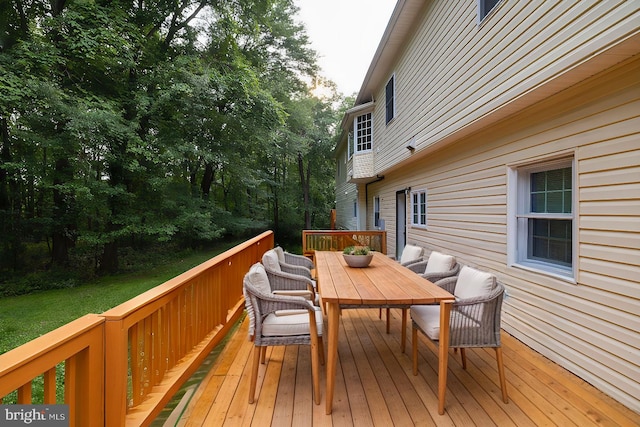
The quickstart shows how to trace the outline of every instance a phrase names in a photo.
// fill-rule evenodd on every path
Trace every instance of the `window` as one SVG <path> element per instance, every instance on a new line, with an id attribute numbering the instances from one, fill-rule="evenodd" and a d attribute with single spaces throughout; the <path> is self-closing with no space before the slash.
<path id="1" fill-rule="evenodd" d="M 395 112 L 395 76 L 393 75 L 389 80 L 386 85 L 385 91 L 386 97 L 386 125 L 394 118 Z"/>
<path id="2" fill-rule="evenodd" d="M 516 182 L 517 202 L 515 217 L 515 257 L 513 263 L 563 276 L 573 276 L 574 232 L 573 199 L 573 163 L 571 159 L 523 167 L 514 170 Z"/>
<path id="3" fill-rule="evenodd" d="M 347 147 L 348 155 L 348 159 L 351 159 L 353 152 L 354 143 L 353 132 L 349 132 L 348 135 Z"/>
<path id="4" fill-rule="evenodd" d="M 380 227 L 380 199 L 377 195 L 374 199 L 374 227 Z"/>
<path id="5" fill-rule="evenodd" d="M 411 193 L 411 200 L 412 218 L 411 222 L 413 226 L 417 226 L 426 227 L 426 215 L 427 217 L 426 208 L 427 207 L 426 200 L 426 190 L 419 190 Z"/>
<path id="6" fill-rule="evenodd" d="M 354 124 L 355 142 L 355 153 L 371 150 L 372 148 L 372 116 L 371 112 L 364 114 L 356 117 Z"/>
<path id="7" fill-rule="evenodd" d="M 478 0 L 478 9 L 479 21 L 482 21 L 490 12 L 500 1 L 501 0 Z"/>

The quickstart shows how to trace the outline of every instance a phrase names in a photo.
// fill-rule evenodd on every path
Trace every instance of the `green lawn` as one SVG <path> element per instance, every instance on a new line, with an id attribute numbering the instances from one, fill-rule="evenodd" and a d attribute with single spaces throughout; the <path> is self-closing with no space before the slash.
<path id="1" fill-rule="evenodd" d="M 4 353 L 88 313 L 101 313 L 146 291 L 236 245 L 241 242 L 235 241 L 221 244 L 216 248 L 200 252 L 190 252 L 166 261 L 146 271 L 104 278 L 73 288 L 44 291 L 33 294 L 0 298 L 0 354 Z"/>

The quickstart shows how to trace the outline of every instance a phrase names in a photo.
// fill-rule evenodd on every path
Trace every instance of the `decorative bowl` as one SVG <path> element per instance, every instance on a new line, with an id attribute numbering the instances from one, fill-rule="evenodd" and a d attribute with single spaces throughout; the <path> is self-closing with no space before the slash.
<path id="1" fill-rule="evenodd" d="M 351 267 L 356 268 L 361 268 L 368 267 L 371 262 L 373 258 L 373 254 L 371 253 L 367 255 L 355 255 L 343 254 L 344 259 L 347 264 Z"/>

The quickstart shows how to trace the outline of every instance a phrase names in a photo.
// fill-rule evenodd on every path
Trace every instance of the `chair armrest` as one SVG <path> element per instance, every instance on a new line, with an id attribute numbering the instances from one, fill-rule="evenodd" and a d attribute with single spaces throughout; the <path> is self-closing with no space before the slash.
<path id="1" fill-rule="evenodd" d="M 419 258 L 405 262 L 406 263 L 401 263 L 402 266 L 409 267 L 417 263 L 420 263 L 425 260 L 421 257 L 422 258 Z"/>
<path id="2" fill-rule="evenodd" d="M 307 290 L 315 293 L 315 283 L 310 279 L 304 276 L 288 273 L 283 271 L 279 272 L 271 271 L 267 271 L 267 275 L 272 290 Z"/>
<path id="3" fill-rule="evenodd" d="M 466 307 L 494 302 L 503 296 L 504 286 L 497 282 L 495 288 L 491 292 L 486 295 L 481 296 L 472 298 L 462 299 L 456 298 L 455 302 L 453 303 L 453 307 Z M 449 278 L 447 279 L 443 279 L 443 281 L 448 280 L 454 278 Z"/>
<path id="4" fill-rule="evenodd" d="M 457 276 L 460 270 L 460 266 L 457 262 L 456 264 L 451 270 L 444 272 L 439 272 L 427 273 L 421 274 L 421 276 L 434 283 L 442 279 L 450 277 Z"/>
<path id="5" fill-rule="evenodd" d="M 314 296 L 314 292 L 307 290 L 273 290 L 274 295 L 284 295 L 297 296 L 301 296 L 308 300 L 313 300 Z"/>
<path id="6" fill-rule="evenodd" d="M 315 308 L 312 302 L 300 296 L 275 295 L 275 294 L 268 295 L 261 294 L 257 296 L 257 301 L 260 306 L 260 312 L 262 316 L 266 316 L 266 315 L 279 310 L 303 309 L 315 312 Z"/>
<path id="7" fill-rule="evenodd" d="M 308 268 L 303 266 L 295 265 L 284 263 L 280 263 L 281 270 L 284 272 L 297 275 L 303 276 L 310 279 L 312 278 L 311 272 Z"/>
<path id="8" fill-rule="evenodd" d="M 436 285 L 442 288 L 448 292 L 452 294 L 454 293 L 456 282 L 457 284 L 457 276 L 453 276 L 451 277 L 443 278 L 443 279 L 433 282 Z"/>
<path id="9" fill-rule="evenodd" d="M 421 275 L 424 273 L 428 260 L 421 260 L 416 262 L 407 265 L 405 266 L 414 272 Z"/>
<path id="10" fill-rule="evenodd" d="M 292 265 L 305 267 L 310 270 L 314 268 L 314 265 L 312 261 L 306 257 L 301 255 L 292 254 L 284 251 L 285 261 L 286 263 Z"/>

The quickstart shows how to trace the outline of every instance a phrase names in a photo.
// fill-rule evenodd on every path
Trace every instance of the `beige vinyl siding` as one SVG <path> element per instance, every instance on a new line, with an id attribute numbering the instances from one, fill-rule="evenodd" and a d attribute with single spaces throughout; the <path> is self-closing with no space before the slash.
<path id="1" fill-rule="evenodd" d="M 384 172 L 411 156 L 405 145 L 415 135 L 417 151 L 473 126 L 491 116 L 496 120 L 548 96 L 572 83 L 584 79 L 598 70 L 597 65 L 587 62 L 593 54 L 636 33 L 640 16 L 638 2 L 567 1 L 559 2 L 501 2 L 491 16 L 478 27 L 476 19 L 476 3 L 467 0 L 449 1 L 427 2 L 419 27 L 392 68 L 396 77 L 396 117 L 389 126 L 385 126 L 384 109 L 376 108 L 374 115 L 375 172 Z M 375 99 L 384 100 L 384 85 L 376 90 Z"/>
<path id="2" fill-rule="evenodd" d="M 370 185 L 369 194 L 381 194 L 381 208 L 385 215 L 395 215 L 395 191 L 407 187 L 427 189 L 427 230 L 409 227 L 406 241 L 455 255 L 462 263 L 493 272 L 506 284 L 508 291 L 503 310 L 503 328 L 544 355 L 559 363 L 632 409 L 640 409 L 640 228 L 640 58 L 613 68 L 494 125 L 427 155 L 416 155 L 401 168 L 391 170 L 381 182 Z M 509 203 L 508 168 L 568 156 L 574 158 L 577 179 L 574 187 L 578 250 L 575 282 L 509 265 L 507 261 L 507 207 Z M 395 251 L 395 225 L 387 221 L 389 254 Z"/>
<path id="3" fill-rule="evenodd" d="M 358 229 L 353 214 L 353 201 L 357 196 L 356 189 L 356 185 L 348 182 L 348 171 L 352 166 L 352 162 L 346 159 L 347 153 L 345 144 L 343 144 L 341 149 L 336 154 L 336 162 L 340 163 L 340 167 L 337 167 L 336 180 L 336 229 Z"/>

